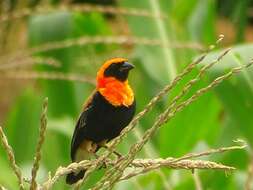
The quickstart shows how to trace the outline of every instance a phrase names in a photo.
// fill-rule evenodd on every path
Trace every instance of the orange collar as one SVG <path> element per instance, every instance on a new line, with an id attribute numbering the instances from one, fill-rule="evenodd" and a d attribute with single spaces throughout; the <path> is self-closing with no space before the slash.
<path id="1" fill-rule="evenodd" d="M 97 80 L 97 89 L 105 98 L 108 101 L 113 105 L 115 106 L 119 106 L 123 105 L 127 107 L 131 105 L 133 105 L 132 104 L 134 100 L 134 95 L 132 90 L 128 83 L 128 81 L 122 82 L 118 80 L 113 77 L 98 77 Z"/>

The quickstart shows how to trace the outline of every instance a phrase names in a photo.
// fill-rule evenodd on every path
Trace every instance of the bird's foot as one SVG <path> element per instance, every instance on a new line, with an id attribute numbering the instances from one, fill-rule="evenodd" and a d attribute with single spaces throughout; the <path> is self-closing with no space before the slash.
<path id="1" fill-rule="evenodd" d="M 87 147 L 87 151 L 90 153 L 95 153 L 98 147 L 99 146 L 95 143 L 91 141 L 89 141 L 89 143 Z"/>
<path id="2" fill-rule="evenodd" d="M 114 150 L 115 151 L 112 151 L 113 154 L 117 156 L 118 159 L 120 159 L 124 156 L 122 154 Z M 106 149 L 108 149 L 110 148 L 106 145 L 105 145 L 100 146 Z"/>

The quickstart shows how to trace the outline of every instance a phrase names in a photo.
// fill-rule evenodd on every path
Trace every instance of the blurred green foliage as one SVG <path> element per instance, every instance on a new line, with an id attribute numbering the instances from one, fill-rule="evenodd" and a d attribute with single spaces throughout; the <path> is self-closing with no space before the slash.
<path id="1" fill-rule="evenodd" d="M 240 138 L 245 139 L 252 147 L 253 139 L 253 72 L 252 68 L 237 76 L 224 82 L 213 91 L 206 94 L 181 112 L 161 129 L 147 146 L 155 157 L 180 156 L 189 152 L 204 150 L 208 148 L 230 145 L 234 139 Z M 25 86 L 23 92 L 12 104 L 7 116 L 4 129 L 14 150 L 17 162 L 25 173 L 26 178 L 30 176 L 29 169 L 32 165 L 38 134 L 38 130 L 42 101 L 45 96 L 49 97 L 49 120 L 45 143 L 43 147 L 42 161 L 39 181 L 45 180 L 49 171 L 55 171 L 58 166 L 70 163 L 69 151 L 72 132 L 77 117 L 84 101 L 95 87 L 91 84 L 77 83 L 68 81 L 46 80 L 38 80 L 37 86 L 31 85 Z M 135 71 L 130 75 L 130 82 L 135 92 L 137 101 L 137 111 L 141 110 L 162 87 L 169 82 L 171 73 L 167 64 L 171 64 L 180 72 L 185 65 L 190 63 L 200 52 L 187 49 L 169 49 L 169 57 L 164 55 L 163 48 L 159 46 L 135 45 L 128 47 L 117 45 L 96 44 L 96 45 L 75 46 L 39 53 L 38 56 L 51 57 L 61 62 L 61 67 L 37 66 L 33 69 L 40 71 L 56 71 L 65 73 L 76 72 L 95 77 L 97 69 L 102 62 L 102 57 L 119 56 L 129 56 L 136 67 Z M 188 97 L 197 89 L 208 84 L 210 80 L 225 72 L 230 68 L 248 62 L 252 57 L 253 46 L 244 41 L 244 31 L 248 24 L 248 19 L 246 13 L 250 4 L 247 0 L 222 3 L 215 0 L 188 0 L 168 1 L 162 0 L 157 2 L 160 6 L 161 11 L 168 15 L 168 20 L 162 20 L 168 34 L 169 43 L 195 41 L 208 45 L 216 41 L 216 23 L 222 15 L 228 15 L 236 24 L 236 40 L 231 43 L 235 46 L 238 41 L 245 44 L 237 47 L 207 74 L 198 84 L 193 87 L 187 96 Z M 122 27 L 122 23 L 118 24 L 120 19 L 116 17 L 108 17 L 98 13 L 81 13 L 65 11 L 56 11 L 48 14 L 33 15 L 27 19 L 28 42 L 31 47 L 35 47 L 50 42 L 72 39 L 87 35 L 93 36 L 100 35 L 117 35 L 121 30 L 117 27 Z M 243 189 L 247 174 L 247 169 L 250 159 L 250 151 L 238 151 L 236 152 L 212 157 L 212 159 L 233 165 L 239 169 L 227 176 L 223 173 L 218 171 L 200 171 L 199 175 L 204 189 L 232 189 Z M 165 182 L 156 171 L 127 182 L 120 183 L 114 188 L 123 190 L 131 188 L 136 189 L 138 184 L 144 189 L 165 189 L 165 183 L 169 183 L 173 190 L 195 189 L 194 182 L 191 171 L 170 171 L 163 169 L 162 171 L 169 182 Z M 123 16 L 125 29 L 133 36 L 160 39 L 160 29 L 155 18 L 129 16 Z M 189 78 L 196 76 L 196 69 L 187 79 L 183 81 L 140 122 L 138 131 L 142 132 L 151 126 L 155 118 L 165 107 L 172 97 L 176 95 Z M 10 189 L 17 189 L 15 176 L 8 166 L 8 161 L 1 146 L 0 148 L 0 184 Z M 154 10 L 150 1 L 139 1 L 121 0 L 116 6 L 128 8 L 139 8 L 149 10 L 151 14 Z M 136 136 L 132 133 L 119 147 L 121 152 L 126 153 L 129 146 L 136 141 Z M 91 185 L 103 174 L 103 170 L 99 170 L 82 189 Z M 222 50 L 212 53 L 204 60 L 203 65 L 211 62 Z M 53 189 L 69 189 L 62 180 Z M 140 157 L 148 157 L 146 152 L 142 151 Z M 230 3 L 234 5 L 230 10 Z"/>

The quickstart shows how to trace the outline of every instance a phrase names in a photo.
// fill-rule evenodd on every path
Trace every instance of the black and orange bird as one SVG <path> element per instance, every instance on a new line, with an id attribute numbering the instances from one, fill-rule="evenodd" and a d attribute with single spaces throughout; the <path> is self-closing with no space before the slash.
<path id="1" fill-rule="evenodd" d="M 92 158 L 96 152 L 108 142 L 119 135 L 123 128 L 125 128 L 130 122 L 134 116 L 136 104 L 133 92 L 128 82 L 128 75 L 130 70 L 134 68 L 133 64 L 128 63 L 128 60 L 123 58 L 113 58 L 104 63 L 97 73 L 97 82 L 96 89 L 88 99 L 84 105 L 83 110 L 78 119 L 73 135 L 71 145 L 71 156 L 72 162 L 78 162 L 82 160 L 87 160 Z M 85 173 L 85 169 L 80 171 L 69 173 L 66 178 L 66 184 L 73 184 L 82 179 Z"/>

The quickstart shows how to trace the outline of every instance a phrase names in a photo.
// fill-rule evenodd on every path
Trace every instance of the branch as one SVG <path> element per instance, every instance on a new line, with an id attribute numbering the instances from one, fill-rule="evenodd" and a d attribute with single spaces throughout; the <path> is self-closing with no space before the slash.
<path id="1" fill-rule="evenodd" d="M 8 142 L 7 138 L 4 133 L 2 128 L 0 125 L 0 137 L 3 147 L 5 150 L 8 156 L 9 162 L 10 160 L 10 165 L 12 169 L 16 175 L 18 179 L 19 185 L 21 190 L 24 190 L 23 178 L 22 175 L 21 170 L 17 165 L 15 159 L 15 158 L 12 147 L 8 144 Z"/>
<path id="2" fill-rule="evenodd" d="M 179 158 L 173 161 L 176 162 L 182 160 L 195 158 L 205 156 L 207 156 L 211 154 L 217 153 L 221 153 L 229 151 L 243 149 L 247 147 L 246 143 L 243 142 L 243 144 L 238 146 L 224 147 L 217 149 L 213 149 L 199 153 L 193 153 L 187 154 Z"/>
<path id="3" fill-rule="evenodd" d="M 217 170 L 230 171 L 236 169 L 233 167 L 228 166 L 221 164 L 219 164 L 215 162 L 199 160 L 181 160 L 176 162 L 172 161 L 177 159 L 171 158 L 167 158 L 169 159 L 137 159 L 133 160 L 133 161 L 131 165 L 137 166 L 136 165 L 140 167 L 143 166 L 143 168 L 142 169 L 133 171 L 128 174 L 124 175 L 119 179 L 120 181 L 129 179 L 130 178 L 149 172 L 162 167 L 173 169 L 185 169 L 189 170 L 200 169 L 208 169 Z"/>
<path id="4" fill-rule="evenodd" d="M 157 158 L 159 159 L 134 159 L 130 165 L 127 166 L 131 169 L 135 168 L 136 171 L 134 171 L 121 177 L 120 180 L 125 180 L 129 178 L 137 176 L 159 168 L 164 167 L 172 169 L 186 169 L 190 170 L 197 169 L 210 169 L 228 171 L 233 170 L 236 168 L 213 162 L 209 161 L 197 160 L 191 160 L 189 159 L 210 155 L 217 153 L 223 153 L 228 151 L 239 150 L 244 149 L 246 145 L 239 146 L 224 147 L 217 149 L 211 149 L 207 151 L 196 153 L 188 154 L 179 158 L 174 158 L 170 157 L 165 159 Z M 42 189 L 51 189 L 54 184 L 62 177 L 69 173 L 78 171 L 82 169 L 87 169 L 94 165 L 97 160 L 84 160 L 78 163 L 72 163 L 65 167 L 59 167 L 56 171 L 53 177 L 49 176 L 48 180 L 43 183 Z M 105 162 L 107 166 L 113 166 L 121 162 L 121 158 L 116 160 L 112 160 L 107 158 Z"/>
<path id="5" fill-rule="evenodd" d="M 39 165 L 41 158 L 41 149 L 44 142 L 46 129 L 47 123 L 47 116 L 46 118 L 48 103 L 48 98 L 45 98 L 43 105 L 43 107 L 40 124 L 40 130 L 38 143 L 36 148 L 36 152 L 34 160 L 33 167 L 31 173 L 32 176 L 30 190 L 36 190 L 37 188 L 36 178 L 38 169 L 39 169 Z"/>
<path id="6" fill-rule="evenodd" d="M 72 163 L 66 167 L 62 167 L 60 166 L 56 171 L 53 177 L 51 177 L 51 173 L 49 176 L 47 181 L 43 183 L 42 188 L 44 190 L 46 190 L 51 189 L 54 184 L 55 183 L 61 178 L 59 177 L 65 176 L 67 174 L 71 173 L 73 171 L 77 171 L 79 170 L 88 168 L 92 166 L 94 162 L 94 159 L 93 161 L 89 160 L 84 160 L 78 163 Z"/>

